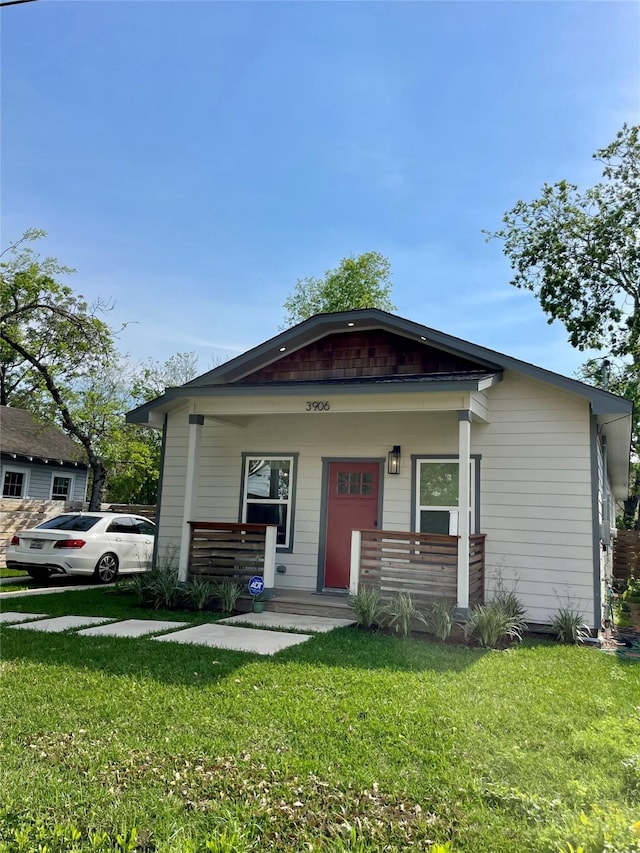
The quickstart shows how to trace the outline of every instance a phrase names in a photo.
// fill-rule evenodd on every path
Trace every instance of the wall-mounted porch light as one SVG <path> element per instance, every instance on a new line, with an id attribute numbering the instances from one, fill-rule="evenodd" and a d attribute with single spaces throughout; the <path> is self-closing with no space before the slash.
<path id="1" fill-rule="evenodd" d="M 401 446 L 396 445 L 388 452 L 388 474 L 399 474 L 400 472 Z"/>

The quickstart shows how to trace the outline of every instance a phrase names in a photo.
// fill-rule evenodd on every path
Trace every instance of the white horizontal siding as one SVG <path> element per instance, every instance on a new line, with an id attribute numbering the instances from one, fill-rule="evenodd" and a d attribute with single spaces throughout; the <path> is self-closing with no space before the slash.
<path id="1" fill-rule="evenodd" d="M 499 575 L 504 586 L 517 588 L 534 621 L 546 621 L 572 597 L 593 622 L 593 572 L 589 413 L 588 404 L 578 398 L 506 372 L 504 380 L 487 392 L 489 424 L 472 423 L 472 454 L 481 454 L 480 485 L 481 532 L 486 533 L 487 572 L 494 585 Z M 323 458 L 384 458 L 382 529 L 405 531 L 411 529 L 411 456 L 458 454 L 458 412 L 363 413 L 343 400 L 341 413 L 333 408 L 325 413 L 254 416 L 246 427 L 231 426 L 220 421 L 205 420 L 199 466 L 197 513 L 198 520 L 238 521 L 243 452 L 273 454 L 299 453 L 295 493 L 293 553 L 277 553 L 276 563 L 286 566 L 286 574 L 275 575 L 278 586 L 315 589 L 320 541 L 320 508 Z M 189 429 L 185 410 L 168 418 L 161 510 L 161 543 L 180 540 Z M 395 443 L 402 446 L 401 475 L 392 477 L 386 473 L 386 455 Z"/>
<path id="2" fill-rule="evenodd" d="M 490 588 L 501 582 L 508 588 L 514 588 L 525 603 L 531 621 L 548 622 L 558 608 L 572 602 L 593 623 L 593 540 L 591 482 L 590 414 L 587 401 L 507 372 L 502 383 L 491 390 L 490 423 L 473 431 L 472 450 L 482 454 L 481 483 L 481 529 L 486 535 L 486 570 Z"/>

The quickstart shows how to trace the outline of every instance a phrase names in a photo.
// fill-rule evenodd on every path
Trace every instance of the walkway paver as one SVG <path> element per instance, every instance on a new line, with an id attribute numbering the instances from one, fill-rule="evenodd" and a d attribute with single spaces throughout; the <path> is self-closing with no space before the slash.
<path id="1" fill-rule="evenodd" d="M 23 612 L 5 611 L 0 613 L 0 623 L 10 624 L 23 622 L 28 620 L 44 618 L 48 614 Z"/>
<path id="2" fill-rule="evenodd" d="M 265 611 L 257 614 L 252 613 L 242 614 L 220 620 L 218 624 L 228 624 L 233 625 L 239 623 L 258 627 L 279 628 L 286 630 L 294 630 L 307 631 L 315 633 L 325 633 L 339 627 L 354 625 L 356 620 L 296 614 L 272 612 Z"/>
<path id="3" fill-rule="evenodd" d="M 20 629 L 47 632 L 61 632 L 71 629 L 108 622 L 112 622 L 115 620 L 102 617 L 80 616 L 75 616 L 71 615 L 58 617 L 31 622 L 11 625 L 10 627 L 16 630 Z"/>
<path id="4" fill-rule="evenodd" d="M 190 623 L 182 621 L 147 620 L 137 619 L 129 619 L 100 626 L 85 629 L 78 631 L 78 635 L 89 636 L 111 636 L 135 638 L 153 633 L 167 630 L 173 628 L 183 628 Z"/>
<path id="5" fill-rule="evenodd" d="M 311 635 L 299 634 L 289 634 L 276 631 L 266 631 L 255 629 L 209 623 L 158 637 L 152 638 L 159 642 L 169 642 L 202 645 L 223 649 L 250 652 L 266 655 L 271 655 L 281 650 L 301 643 L 311 639 Z"/>

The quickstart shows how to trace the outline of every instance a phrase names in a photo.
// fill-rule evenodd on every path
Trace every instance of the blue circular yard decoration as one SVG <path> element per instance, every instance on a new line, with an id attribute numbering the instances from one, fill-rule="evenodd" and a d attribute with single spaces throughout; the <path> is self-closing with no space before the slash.
<path id="1" fill-rule="evenodd" d="M 260 576 L 253 576 L 248 583 L 248 589 L 251 595 L 256 596 L 260 595 L 264 589 L 264 579 Z"/>

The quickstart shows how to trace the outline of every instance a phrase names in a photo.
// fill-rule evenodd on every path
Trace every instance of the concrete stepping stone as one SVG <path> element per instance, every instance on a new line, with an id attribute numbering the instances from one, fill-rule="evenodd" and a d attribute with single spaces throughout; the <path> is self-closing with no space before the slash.
<path id="1" fill-rule="evenodd" d="M 182 621 L 145 620 L 139 619 L 130 619 L 95 627 L 88 628 L 78 631 L 78 634 L 84 636 L 111 636 L 135 638 L 156 632 L 167 630 L 173 628 L 182 628 L 190 623 Z"/>
<path id="2" fill-rule="evenodd" d="M 197 626 L 180 631 L 158 637 L 151 638 L 159 642 L 169 642 L 202 645 L 223 649 L 250 652 L 266 655 L 271 655 L 281 650 L 301 643 L 311 639 L 311 635 L 299 634 L 290 634 L 274 631 L 263 631 L 251 628 L 243 628 L 216 623 Z"/>
<path id="3" fill-rule="evenodd" d="M 272 612 L 265 611 L 257 614 L 252 613 L 242 614 L 220 620 L 218 624 L 246 624 L 258 627 L 278 628 L 286 630 L 306 631 L 316 633 L 325 633 L 339 627 L 345 627 L 355 624 L 355 620 L 307 615 Z"/>
<path id="4" fill-rule="evenodd" d="M 107 619 L 103 617 L 79 616 L 69 615 L 25 623 L 10 625 L 14 629 L 34 630 L 45 632 L 62 632 L 70 629 L 114 621 L 113 619 Z"/>
<path id="5" fill-rule="evenodd" d="M 28 620 L 44 618 L 48 614 L 22 612 L 6 611 L 4 612 L 0 612 L 0 623 L 10 624 L 23 622 Z"/>

